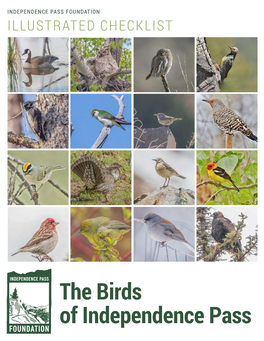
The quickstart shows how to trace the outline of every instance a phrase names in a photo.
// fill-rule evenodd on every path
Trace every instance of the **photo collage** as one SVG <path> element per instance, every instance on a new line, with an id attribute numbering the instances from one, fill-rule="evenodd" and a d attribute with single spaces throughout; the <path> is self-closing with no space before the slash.
<path id="1" fill-rule="evenodd" d="M 258 38 L 219 37 L 95 38 L 14 37 L 7 40 L 8 71 L 7 98 L 8 105 L 7 150 L 8 262 L 241 262 L 256 262 L 258 258 L 258 103 L 257 62 Z"/>

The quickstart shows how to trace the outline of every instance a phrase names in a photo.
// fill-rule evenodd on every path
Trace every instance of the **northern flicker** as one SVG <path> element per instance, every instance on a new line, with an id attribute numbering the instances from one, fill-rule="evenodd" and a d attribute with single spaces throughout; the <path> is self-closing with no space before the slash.
<path id="1" fill-rule="evenodd" d="M 221 84 L 223 84 L 224 79 L 227 77 L 228 73 L 232 67 L 233 64 L 236 56 L 238 52 L 238 50 L 236 47 L 232 47 L 228 45 L 228 46 L 230 49 L 230 53 L 223 57 L 221 61 Z"/>
<path id="2" fill-rule="evenodd" d="M 85 156 L 81 157 L 74 162 L 71 166 L 71 171 L 77 175 L 81 180 L 83 180 L 87 189 L 93 191 L 98 191 L 103 193 L 105 197 L 106 201 L 108 201 L 108 194 L 112 188 L 114 184 L 120 177 L 120 172 L 119 168 L 123 166 L 118 163 L 114 163 L 109 167 L 104 170 L 101 164 L 94 156 Z"/>
<path id="3" fill-rule="evenodd" d="M 232 135 L 237 132 L 240 132 L 248 138 L 252 140 L 257 142 L 258 140 L 257 136 L 255 136 L 244 121 L 232 110 L 225 106 L 221 99 L 216 99 L 208 100 L 202 99 L 209 104 L 213 109 L 212 115 L 213 113 L 213 119 L 217 126 L 227 134 Z"/>

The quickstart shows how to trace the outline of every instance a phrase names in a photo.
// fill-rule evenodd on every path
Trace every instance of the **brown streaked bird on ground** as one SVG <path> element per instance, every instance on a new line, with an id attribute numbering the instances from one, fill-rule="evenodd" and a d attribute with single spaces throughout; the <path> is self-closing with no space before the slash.
<path id="1" fill-rule="evenodd" d="M 213 119 L 217 126 L 227 134 L 232 135 L 235 133 L 240 132 L 248 138 L 252 140 L 257 142 L 258 140 L 257 136 L 254 135 L 242 118 L 241 118 L 232 110 L 225 106 L 222 100 L 218 99 L 206 100 L 204 99 L 202 100 L 210 104 L 213 109 L 212 113 Z"/>
<path id="2" fill-rule="evenodd" d="M 158 120 L 158 121 L 161 125 L 165 125 L 167 126 L 171 125 L 174 121 L 181 120 L 183 119 L 181 118 L 176 118 L 169 116 L 166 115 L 162 113 L 157 113 L 159 114 L 154 114 L 154 116 L 157 116 Z"/>
<path id="3" fill-rule="evenodd" d="M 158 50 L 157 54 L 153 57 L 151 64 L 151 69 L 149 74 L 146 78 L 147 81 L 151 76 L 154 77 L 166 76 L 170 70 L 172 66 L 173 58 L 172 54 L 170 50 L 165 48 L 161 48 L 163 49 Z"/>
<path id="4" fill-rule="evenodd" d="M 224 239 L 225 239 L 227 234 L 237 230 L 236 229 L 230 220 L 228 218 L 224 217 L 223 213 L 219 211 L 215 212 L 211 215 L 213 217 L 212 226 L 212 230 L 211 234 L 217 243 L 224 243 Z M 235 246 L 234 247 L 226 251 L 236 252 L 238 249 L 241 253 L 242 251 L 242 246 L 240 240 L 235 240 L 233 244 Z M 217 245 L 216 248 L 217 250 Z"/>
<path id="5" fill-rule="evenodd" d="M 119 179 L 120 175 L 120 169 L 122 165 L 118 163 L 114 163 L 110 166 L 104 170 L 100 162 L 93 156 L 86 155 L 86 156 L 81 157 L 74 162 L 71 166 L 71 171 L 77 175 L 85 184 L 86 189 L 90 191 L 97 191 L 103 193 L 106 201 L 110 200 L 108 196 L 115 182 Z"/>
<path id="6" fill-rule="evenodd" d="M 151 159 L 156 162 L 155 169 L 158 174 L 162 177 L 165 178 L 165 181 L 162 187 L 159 188 L 161 189 L 167 187 L 168 187 L 170 181 L 170 177 L 175 176 L 179 177 L 183 179 L 185 179 L 187 178 L 179 174 L 170 166 L 161 158 L 157 158 L 155 159 Z M 167 181 L 168 179 L 168 181 L 167 185 L 165 185 Z"/>

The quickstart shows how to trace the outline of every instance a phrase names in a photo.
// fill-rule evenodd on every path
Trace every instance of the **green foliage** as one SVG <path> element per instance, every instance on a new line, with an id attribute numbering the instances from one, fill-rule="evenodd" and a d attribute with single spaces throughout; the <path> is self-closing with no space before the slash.
<path id="1" fill-rule="evenodd" d="M 12 38 L 8 38 L 8 52 L 7 56 L 8 62 L 8 73 L 9 91 L 13 92 L 17 91 L 18 84 L 17 79 L 17 71 L 16 71 L 18 66 L 17 63 L 18 54 L 16 49 L 16 45 L 15 44 L 16 40 Z"/>
<path id="2" fill-rule="evenodd" d="M 85 60 L 92 57 L 96 57 L 97 53 L 97 48 L 102 49 L 100 48 L 104 48 L 105 38 L 73 38 L 71 39 L 79 53 L 80 53 Z M 132 52 L 129 48 L 131 45 L 131 38 L 122 38 L 119 42 L 111 41 L 109 45 L 109 50 L 114 50 L 122 48 L 122 50 L 120 59 L 119 68 L 124 69 L 130 69 L 132 66 Z M 71 70 L 71 76 L 74 76 L 71 79 L 71 91 L 73 92 L 77 91 L 78 85 L 76 77 Z M 88 89 L 93 92 L 98 92 L 105 91 L 101 85 L 91 85 Z M 119 74 L 118 77 L 120 79 L 124 79 L 131 83 L 131 73 L 129 74 Z M 126 91 L 131 91 L 131 86 L 128 90 L 127 88 Z"/>
<path id="3" fill-rule="evenodd" d="M 248 151 L 244 152 L 231 150 L 220 156 L 218 151 L 197 151 L 197 165 L 199 169 L 201 178 L 208 172 L 206 165 L 213 160 L 217 165 L 224 169 L 225 169 L 237 186 L 245 186 L 257 184 L 258 177 L 257 156 L 257 151 Z M 234 190 L 225 190 L 218 193 L 217 197 L 213 197 L 213 199 L 207 202 L 206 205 L 257 205 L 257 186 L 247 188 L 241 188 L 239 193 Z M 214 187 L 216 191 L 221 190 L 221 186 L 209 184 L 213 196 L 214 190 Z M 233 186 L 225 182 L 224 181 L 223 185 L 229 187 Z"/>
<path id="4" fill-rule="evenodd" d="M 100 262 L 101 261 L 120 261 L 120 257 L 118 252 L 114 247 L 123 237 L 123 235 L 121 235 L 113 239 L 109 237 L 102 238 L 98 240 L 94 239 L 94 243 L 93 246 L 94 250 L 93 252 L 97 254 L 98 254 Z"/>
<path id="5" fill-rule="evenodd" d="M 76 72 L 77 70 L 72 66 L 70 71 L 71 73 L 71 91 L 74 92 L 78 92 L 78 84 L 79 86 L 78 79 L 78 74 Z"/>

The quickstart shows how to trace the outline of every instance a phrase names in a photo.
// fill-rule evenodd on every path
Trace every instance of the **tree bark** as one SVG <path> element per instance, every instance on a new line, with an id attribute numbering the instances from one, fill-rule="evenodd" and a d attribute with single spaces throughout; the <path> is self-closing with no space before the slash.
<path id="1" fill-rule="evenodd" d="M 212 59 L 209 52 L 207 47 L 206 38 L 202 37 L 198 37 L 196 41 L 197 65 L 197 92 L 219 92 L 220 90 L 219 86 L 221 81 L 220 68 Z"/>

